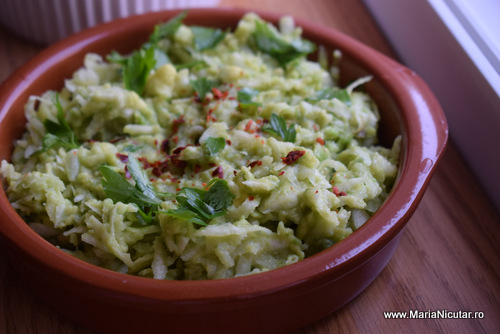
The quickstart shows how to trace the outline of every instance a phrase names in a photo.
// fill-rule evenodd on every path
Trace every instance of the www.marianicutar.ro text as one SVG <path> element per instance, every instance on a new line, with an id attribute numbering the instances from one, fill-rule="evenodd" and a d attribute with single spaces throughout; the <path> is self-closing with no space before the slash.
<path id="1" fill-rule="evenodd" d="M 388 311 L 383 313 L 385 319 L 484 319 L 484 312 L 480 311 L 468 311 L 432 310 L 423 311 L 417 310 L 409 310 L 408 312 L 398 311 Z"/>

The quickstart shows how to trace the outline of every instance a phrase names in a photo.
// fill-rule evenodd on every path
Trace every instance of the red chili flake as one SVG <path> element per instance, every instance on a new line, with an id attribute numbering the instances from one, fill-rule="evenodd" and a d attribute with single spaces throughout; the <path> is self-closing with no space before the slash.
<path id="1" fill-rule="evenodd" d="M 343 191 L 341 191 L 338 196 L 347 196 L 347 193 Z"/>
<path id="2" fill-rule="evenodd" d="M 181 190 L 181 188 L 177 188 L 176 190 L 177 192 Z"/>
<path id="3" fill-rule="evenodd" d="M 252 131 L 251 128 L 254 122 L 253 120 L 249 120 L 246 125 L 244 131 L 251 133 L 254 133 L 253 129 Z"/>
<path id="4" fill-rule="evenodd" d="M 178 158 L 178 156 L 172 156 L 171 159 L 171 163 L 177 167 L 178 168 L 182 170 L 187 166 L 187 162 Z"/>
<path id="5" fill-rule="evenodd" d="M 231 146 L 232 144 L 231 140 L 226 140 L 227 145 Z"/>
<path id="6" fill-rule="evenodd" d="M 172 125 L 172 133 L 175 134 L 177 133 L 181 124 L 185 123 L 184 116 L 185 115 L 181 115 L 178 119 L 173 120 Z"/>
<path id="7" fill-rule="evenodd" d="M 285 171 L 282 171 L 277 175 L 281 176 L 285 174 Z"/>
<path id="8" fill-rule="evenodd" d="M 258 160 L 254 161 L 253 161 L 248 164 L 248 167 L 252 168 L 256 166 L 260 166 L 262 165 L 262 161 Z"/>
<path id="9" fill-rule="evenodd" d="M 125 139 L 125 137 L 116 137 L 118 138 L 114 138 L 109 141 L 111 143 L 115 143 L 121 141 Z"/>
<path id="10" fill-rule="evenodd" d="M 249 196 L 248 200 L 249 198 L 249 201 L 253 201 L 254 200 L 254 196 Z"/>
<path id="11" fill-rule="evenodd" d="M 237 171 L 235 170 L 233 170 L 233 174 L 236 176 L 237 175 Z"/>
<path id="12" fill-rule="evenodd" d="M 196 174 L 200 172 L 202 168 L 201 165 L 197 164 L 198 165 L 195 165 L 194 169 L 194 173 L 196 173 Z"/>
<path id="13" fill-rule="evenodd" d="M 220 99 L 221 99 L 223 95 L 221 91 L 215 87 L 213 87 L 212 90 L 213 93 L 215 98 Z"/>
<path id="14" fill-rule="evenodd" d="M 212 117 L 211 115 L 214 111 L 214 109 L 212 108 L 208 110 L 207 113 L 206 119 L 206 123 L 209 123 Z"/>
<path id="15" fill-rule="evenodd" d="M 157 146 L 158 145 L 158 141 L 156 138 L 154 141 L 154 145 Z"/>
<path id="16" fill-rule="evenodd" d="M 338 189 L 335 185 L 332 189 L 332 191 L 336 196 L 340 196 L 338 195 L 340 194 Z"/>
<path id="17" fill-rule="evenodd" d="M 316 190 L 315 193 L 318 193 L 318 190 Z"/>
<path id="18" fill-rule="evenodd" d="M 152 170 L 152 174 L 156 176 L 156 177 L 160 177 L 163 174 L 160 168 L 156 167 L 155 166 Z"/>
<path id="19" fill-rule="evenodd" d="M 223 170 L 221 166 L 218 166 L 212 173 L 212 177 L 217 177 L 222 180 L 224 175 Z"/>
<path id="20" fill-rule="evenodd" d="M 305 154 L 305 150 L 294 150 L 296 151 L 291 151 L 286 155 L 288 156 L 284 157 L 281 158 L 284 164 L 289 165 L 295 162 L 301 157 Z"/>
<path id="21" fill-rule="evenodd" d="M 316 142 L 322 145 L 326 144 L 325 143 L 324 139 L 318 137 L 316 140 Z"/>
<path id="22" fill-rule="evenodd" d="M 144 169 L 147 169 L 152 167 L 153 165 L 154 167 L 154 162 L 153 164 L 149 163 L 149 162 L 146 158 L 142 157 L 139 157 L 138 159 L 142 164 Z"/>
<path id="23" fill-rule="evenodd" d="M 166 139 L 162 141 L 161 146 L 161 151 L 167 154 L 168 154 L 170 150 L 169 139 Z"/>
<path id="24" fill-rule="evenodd" d="M 156 179 L 152 178 L 150 178 L 149 181 L 152 182 L 156 182 Z"/>
<path id="25" fill-rule="evenodd" d="M 202 183 L 202 185 L 204 188 L 207 184 L 206 183 Z"/>
<path id="26" fill-rule="evenodd" d="M 179 139 L 177 136 L 173 136 L 175 137 L 172 137 L 172 141 L 176 144 L 178 143 Z"/>
<path id="27" fill-rule="evenodd" d="M 190 145 L 185 145 L 187 146 L 182 146 L 175 148 L 173 152 L 171 153 L 174 155 L 178 155 L 185 149 L 189 146 L 192 146 Z"/>
<path id="28" fill-rule="evenodd" d="M 120 153 L 116 153 L 116 157 L 123 163 L 128 163 L 128 155 L 127 155 Z"/>

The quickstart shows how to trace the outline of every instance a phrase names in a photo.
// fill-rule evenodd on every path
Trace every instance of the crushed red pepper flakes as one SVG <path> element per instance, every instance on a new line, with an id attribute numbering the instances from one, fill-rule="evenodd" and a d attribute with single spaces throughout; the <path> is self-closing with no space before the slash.
<path id="1" fill-rule="evenodd" d="M 293 151 L 290 151 L 287 155 L 286 157 L 281 157 L 282 162 L 287 165 L 289 165 L 295 162 L 305 154 L 307 152 L 304 150 L 297 150 Z"/>
<path id="2" fill-rule="evenodd" d="M 212 177 L 218 177 L 219 179 L 223 179 L 224 175 L 224 173 L 222 168 L 220 165 L 211 173 Z"/>
<path id="3" fill-rule="evenodd" d="M 118 138 L 114 138 L 109 141 L 111 143 L 116 143 L 125 139 L 125 137 L 116 137 Z"/>
<path id="4" fill-rule="evenodd" d="M 339 196 L 339 191 L 337 187 L 335 185 L 332 189 L 332 192 L 337 196 Z"/>
<path id="5" fill-rule="evenodd" d="M 260 166 L 262 165 L 262 161 L 258 160 L 254 161 L 253 161 L 248 164 L 248 167 L 252 168 L 256 166 Z"/>
<path id="6" fill-rule="evenodd" d="M 227 145 L 231 146 L 232 144 L 231 140 L 226 140 Z"/>
<path id="7" fill-rule="evenodd" d="M 184 116 L 185 115 L 181 115 L 178 119 L 174 119 L 172 122 L 172 133 L 175 134 L 177 133 L 181 124 L 185 123 Z"/>
<path id="8" fill-rule="evenodd" d="M 254 122 L 253 120 L 249 120 L 245 126 L 244 131 L 251 133 L 254 133 L 255 131 L 251 129 L 252 126 Z"/>
<path id="9" fill-rule="evenodd" d="M 325 143 L 324 139 L 318 137 L 317 139 L 316 137 L 316 142 L 322 145 L 325 145 Z"/>
<path id="10" fill-rule="evenodd" d="M 161 146 L 161 151 L 165 153 L 166 154 L 168 154 L 170 150 L 169 139 L 166 139 L 162 141 Z"/>
<path id="11" fill-rule="evenodd" d="M 282 171 L 277 175 L 281 176 L 285 174 L 285 171 Z"/>
<path id="12" fill-rule="evenodd" d="M 332 191 L 337 197 L 346 196 L 347 196 L 347 193 L 343 191 L 339 191 L 339 190 L 335 185 L 332 189 Z"/>
<path id="13" fill-rule="evenodd" d="M 127 163 L 129 159 L 128 160 L 128 155 L 127 155 L 120 153 L 116 153 L 116 157 L 123 163 Z"/>
<path id="14" fill-rule="evenodd" d="M 254 196 L 249 196 L 248 200 L 249 198 L 249 201 L 253 201 L 254 200 Z"/>

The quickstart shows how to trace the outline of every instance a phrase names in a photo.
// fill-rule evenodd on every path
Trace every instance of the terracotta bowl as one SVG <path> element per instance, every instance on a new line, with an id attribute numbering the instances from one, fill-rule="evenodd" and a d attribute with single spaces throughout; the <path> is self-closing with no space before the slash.
<path id="1" fill-rule="evenodd" d="M 60 312 L 91 328 L 106 332 L 136 333 L 173 332 L 264 333 L 287 332 L 314 322 L 340 308 L 366 288 L 385 267 L 396 248 L 403 230 L 418 204 L 447 142 L 447 124 L 439 104 L 425 83 L 412 71 L 357 41 L 334 30 L 296 19 L 304 29 L 304 37 L 324 46 L 329 50 L 340 49 L 344 56 L 340 64 L 342 82 L 347 83 L 368 73 L 375 77 L 365 88 L 377 102 L 381 112 L 380 141 L 387 146 L 400 133 L 403 139 L 398 178 L 388 198 L 376 214 L 361 228 L 340 243 L 298 263 L 265 273 L 230 279 L 207 281 L 163 281 L 112 272 L 81 261 L 59 250 L 31 230 L 10 205 L 4 191 L 0 191 L 1 241 L 19 275 L 34 292 Z M 104 55 L 115 49 L 121 52 L 128 52 L 142 44 L 150 34 L 154 25 L 175 16 L 180 11 L 165 11 L 119 20 L 87 30 L 51 46 L 21 68 L 0 87 L 0 159 L 9 159 L 15 139 L 21 137 L 25 124 L 23 107 L 31 94 L 39 94 L 49 89 L 61 89 L 65 78 L 81 66 L 86 52 L 96 52 Z M 245 11 L 230 9 L 191 9 L 184 23 L 222 27 L 234 27 Z M 256 12 L 266 20 L 276 23 L 280 16 Z"/>

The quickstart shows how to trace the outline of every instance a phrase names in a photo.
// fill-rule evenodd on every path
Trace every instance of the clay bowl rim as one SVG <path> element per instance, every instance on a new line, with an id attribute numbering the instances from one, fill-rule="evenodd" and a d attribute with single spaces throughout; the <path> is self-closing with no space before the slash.
<path id="1" fill-rule="evenodd" d="M 125 296 L 165 302 L 207 302 L 221 300 L 248 298 L 286 289 L 312 281 L 318 281 L 326 277 L 333 279 L 347 274 L 367 261 L 380 250 L 401 231 L 414 211 L 445 148 L 448 134 L 446 121 L 437 101 L 423 81 L 410 70 L 358 41 L 336 30 L 300 19 L 295 18 L 296 24 L 304 28 L 304 37 L 324 40 L 326 44 L 335 46 L 373 74 L 393 96 L 401 112 L 403 137 L 401 165 L 396 183 L 384 204 L 364 226 L 339 243 L 317 254 L 297 263 L 264 273 L 227 279 L 196 281 L 164 281 L 118 273 L 89 264 L 59 250 L 37 234 L 22 220 L 9 203 L 3 190 L 0 195 L 0 208 L 6 217 L 6 223 L 0 224 L 0 232 L 21 251 L 53 271 L 92 287 Z M 30 88 L 38 74 L 51 69 L 59 60 L 77 53 L 79 49 L 91 47 L 95 41 L 131 31 L 141 25 L 158 23 L 178 14 L 182 10 L 166 10 L 117 20 L 91 28 L 69 37 L 47 48 L 15 72 L 0 88 L 0 124 L 3 120 L 6 112 L 25 90 Z M 219 19 L 224 23 L 236 21 L 249 10 L 228 8 L 189 9 L 186 24 L 192 24 L 207 16 Z M 276 22 L 283 14 L 253 11 L 268 21 Z"/>

